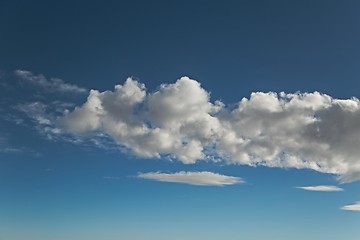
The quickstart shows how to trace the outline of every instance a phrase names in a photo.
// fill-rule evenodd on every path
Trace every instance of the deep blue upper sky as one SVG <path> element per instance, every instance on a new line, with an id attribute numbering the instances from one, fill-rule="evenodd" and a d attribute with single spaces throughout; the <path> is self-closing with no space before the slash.
<path id="1" fill-rule="evenodd" d="M 343 211 L 338 208 L 360 201 L 359 180 L 342 186 L 343 192 L 309 192 L 295 187 L 311 185 L 339 185 L 334 176 L 309 170 L 280 169 L 204 162 L 187 165 L 175 160 L 163 159 L 144 159 L 125 152 L 104 149 L 85 144 L 81 146 L 59 139 L 46 139 L 36 125 L 19 107 L 35 101 L 47 104 L 55 100 L 74 103 L 80 107 L 86 100 L 87 94 L 67 95 L 46 92 L 20 81 L 13 72 L 20 69 L 50 77 L 61 78 L 64 82 L 88 89 L 111 90 L 131 76 L 145 84 L 149 92 L 154 92 L 163 83 L 172 83 L 184 75 L 200 82 L 202 87 L 211 93 L 211 102 L 219 99 L 230 106 L 254 92 L 321 92 L 336 98 L 360 97 L 360 1 L 321 0 L 311 1 L 157 1 L 32 1 L 2 0 L 0 4 L 0 103 L 0 228 L 0 240 L 49 240 L 112 239 L 155 240 L 275 239 L 280 240 L 358 239 L 360 218 L 359 212 Z M 140 173 L 157 171 L 171 173 L 182 171 L 206 171 L 244 178 L 247 183 L 221 187 L 208 187 L 149 181 L 135 177 Z"/>
<path id="2" fill-rule="evenodd" d="M 261 90 L 287 91 L 291 92 L 320 90 L 334 96 L 346 97 L 359 95 L 357 88 L 357 80 L 359 75 L 360 35 L 358 28 L 360 18 L 358 12 L 360 4 L 358 1 L 163 1 L 108 1 L 104 2 L 74 1 L 51 2 L 47 1 L 2 1 L 0 9 L 1 44 L 0 49 L 1 54 L 0 65 L 4 70 L 24 69 L 59 77 L 78 84 L 99 89 L 109 89 L 117 82 L 122 82 L 127 76 L 135 76 L 145 81 L 149 87 L 155 87 L 162 83 L 187 75 L 200 81 L 214 92 L 214 97 L 225 98 L 223 91 L 231 90 L 227 96 L 232 100 L 230 96 L 248 94 L 252 91 Z M 218 81 L 230 83 L 219 88 Z"/>

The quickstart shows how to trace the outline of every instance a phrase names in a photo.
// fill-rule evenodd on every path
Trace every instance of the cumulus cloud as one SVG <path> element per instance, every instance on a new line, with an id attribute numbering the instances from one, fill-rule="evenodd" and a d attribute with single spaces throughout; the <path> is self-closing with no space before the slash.
<path id="1" fill-rule="evenodd" d="M 249 98 L 242 98 L 234 108 L 230 108 L 220 101 L 210 102 L 210 95 L 198 82 L 187 77 L 182 77 L 174 83 L 161 85 L 156 92 L 147 92 L 144 84 L 130 78 L 122 85 L 116 85 L 114 91 L 103 91 L 91 90 L 86 102 L 72 111 L 68 111 L 61 121 L 70 132 L 78 134 L 100 132 L 109 135 L 120 145 L 130 150 L 137 156 L 151 158 L 170 157 L 189 164 L 215 157 L 229 164 L 242 164 L 252 166 L 260 166 L 302 169 L 311 169 L 319 172 L 337 175 L 342 182 L 349 182 L 360 178 L 360 137 L 360 101 L 356 98 L 341 100 L 318 92 L 308 93 L 295 93 L 253 92 Z"/>
<path id="2" fill-rule="evenodd" d="M 307 186 L 297 187 L 297 188 L 309 191 L 313 191 L 326 192 L 332 192 L 343 191 L 343 189 L 339 187 L 335 186 L 325 185 L 320 185 L 318 186 Z"/>
<path id="3" fill-rule="evenodd" d="M 65 83 L 62 79 L 56 78 L 52 78 L 48 79 L 43 75 L 42 74 L 36 75 L 29 71 L 23 70 L 15 70 L 15 75 L 19 77 L 25 81 L 34 85 L 37 86 L 41 87 L 50 92 L 60 92 L 67 93 L 65 92 L 74 93 L 83 93 L 87 92 L 87 90 L 76 85 L 72 84 Z"/>
<path id="4" fill-rule="evenodd" d="M 358 203 L 342 206 L 344 207 L 341 207 L 342 210 L 353 211 L 360 211 L 360 202 L 356 202 Z"/>
<path id="5" fill-rule="evenodd" d="M 201 172 L 189 172 L 181 171 L 174 173 L 166 173 L 156 172 L 142 173 L 138 174 L 139 179 L 140 178 L 158 181 L 165 182 L 183 183 L 192 185 L 205 186 L 220 186 L 231 185 L 245 182 L 242 179 L 238 177 L 222 175 L 217 173 L 209 172 L 205 171 Z"/>
<path id="6" fill-rule="evenodd" d="M 136 155 L 144 157 L 154 157 L 158 158 L 162 155 L 172 156 L 186 163 L 194 163 L 198 160 L 205 159 L 204 148 L 213 144 L 213 135 L 217 133 L 220 126 L 219 120 L 210 114 L 217 111 L 217 107 L 209 102 L 209 94 L 201 88 L 198 82 L 186 78 L 182 78 L 174 84 L 162 85 L 158 91 L 150 95 L 146 95 L 145 86 L 131 79 L 127 80 L 124 85 L 116 85 L 114 91 L 100 92 L 96 90 L 91 90 L 86 103 L 65 115 L 63 122 L 71 131 L 81 133 L 93 131 L 100 131 L 110 135 L 120 144 L 132 150 Z"/>

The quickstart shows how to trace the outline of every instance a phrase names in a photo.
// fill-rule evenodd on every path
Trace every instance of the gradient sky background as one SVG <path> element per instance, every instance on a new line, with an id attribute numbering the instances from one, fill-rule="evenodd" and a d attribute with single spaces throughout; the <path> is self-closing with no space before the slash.
<path id="1" fill-rule="evenodd" d="M 111 90 L 131 76 L 146 86 L 148 92 L 157 91 L 161 83 L 173 83 L 182 76 L 187 76 L 200 82 L 202 87 L 211 94 L 211 103 L 218 99 L 230 106 L 235 106 L 244 97 L 249 98 L 252 92 L 321 92 L 336 98 L 347 99 L 360 96 L 360 1 L 350 1 L 133 1 L 13 1 L 2 0 L 0 7 L 0 240 L 90 240 L 95 239 L 168 240 L 262 239 L 293 240 L 337 239 L 358 240 L 360 233 L 360 212 L 340 210 L 344 206 L 360 201 L 359 180 L 344 184 L 336 180 L 336 176 L 309 170 L 258 167 L 201 161 L 194 164 L 184 164 L 180 161 L 166 157 L 146 159 L 120 149 L 109 137 L 92 138 L 91 134 L 77 135 L 77 139 L 64 136 L 47 135 L 35 114 L 51 114 L 61 117 L 63 108 L 72 110 L 86 101 L 88 89 Z M 245 183 L 219 187 L 155 181 L 139 178 L 139 173 L 159 172 L 174 173 L 179 171 L 200 172 L 204 171 L 242 178 Z M 16 69 L 46 76 L 46 83 L 31 84 L 17 75 Z M 61 92 L 52 89 L 51 78 L 63 79 L 59 85 L 70 84 L 78 86 L 77 91 Z M 341 187 L 343 191 L 330 192 L 308 191 L 296 187 L 328 185 Z M 44 111 L 30 107 L 43 103 Z"/>

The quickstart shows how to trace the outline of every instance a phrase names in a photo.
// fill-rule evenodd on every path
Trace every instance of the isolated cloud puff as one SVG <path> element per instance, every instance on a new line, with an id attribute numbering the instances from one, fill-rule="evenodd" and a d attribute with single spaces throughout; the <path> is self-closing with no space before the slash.
<path id="1" fill-rule="evenodd" d="M 295 93 L 253 92 L 249 98 L 242 98 L 234 109 L 219 101 L 211 102 L 209 92 L 202 88 L 200 83 L 187 77 L 182 77 L 174 83 L 161 85 L 157 91 L 148 93 L 144 85 L 130 78 L 122 85 L 116 85 L 114 91 L 103 91 L 91 90 L 86 102 L 72 111 L 68 111 L 61 120 L 70 132 L 79 134 L 84 133 L 99 132 L 109 135 L 120 145 L 130 150 L 137 156 L 151 158 L 166 156 L 177 159 L 187 164 L 215 158 L 230 164 L 242 164 L 252 166 L 260 166 L 302 169 L 311 169 L 319 172 L 337 175 L 342 182 L 353 181 L 360 178 L 360 137 L 360 104 L 357 98 L 340 100 L 318 92 L 308 93 Z"/>
<path id="2" fill-rule="evenodd" d="M 245 182 L 242 179 L 238 177 L 222 175 L 217 173 L 209 172 L 205 171 L 199 172 L 189 172 L 181 171 L 174 173 L 166 173 L 156 172 L 142 173 L 138 174 L 139 179 L 140 178 L 158 181 L 165 182 L 183 183 L 192 185 L 205 186 L 220 186 L 231 185 Z"/>
<path id="3" fill-rule="evenodd" d="M 307 186 L 297 187 L 297 188 L 309 191 L 313 191 L 326 192 L 332 192 L 343 191 L 343 189 L 339 187 L 335 186 L 327 185 L 320 185 L 318 186 Z"/>
<path id="4" fill-rule="evenodd" d="M 41 87 L 50 92 L 58 92 L 83 93 L 87 92 L 87 90 L 76 85 L 72 84 L 65 83 L 62 79 L 56 78 L 52 78 L 48 79 L 43 75 L 42 74 L 36 75 L 29 71 L 23 70 L 15 70 L 15 75 L 19 77 L 25 81 L 39 87 Z"/>
<path id="5" fill-rule="evenodd" d="M 353 211 L 360 211 L 360 202 L 356 202 L 358 203 L 342 206 L 344 207 L 341 207 L 342 210 Z"/>
<path id="6" fill-rule="evenodd" d="M 24 150 L 22 149 L 13 147 L 9 145 L 7 139 L 4 137 L 0 136 L 0 153 L 16 153 L 21 152 Z"/>

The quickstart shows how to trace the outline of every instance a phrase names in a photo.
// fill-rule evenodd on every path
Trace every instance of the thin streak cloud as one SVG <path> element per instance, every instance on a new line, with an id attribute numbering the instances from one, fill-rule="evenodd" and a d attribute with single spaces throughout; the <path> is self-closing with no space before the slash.
<path id="1" fill-rule="evenodd" d="M 327 185 L 320 185 L 318 186 L 305 186 L 295 187 L 297 188 L 309 191 L 328 192 L 334 192 L 343 191 L 343 189 L 339 187 L 335 186 Z"/>
<path id="2" fill-rule="evenodd" d="M 74 84 L 65 83 L 62 79 L 56 78 L 52 78 L 48 79 L 43 75 L 42 74 L 36 75 L 33 73 L 29 71 L 23 70 L 17 70 L 14 72 L 16 76 L 29 83 L 35 86 L 41 87 L 46 91 L 50 92 L 75 93 L 86 93 L 87 91 L 86 89 L 78 86 Z"/>
<path id="3" fill-rule="evenodd" d="M 352 211 L 360 211 L 360 202 L 359 202 L 352 204 L 343 206 L 342 208 L 341 206 L 341 210 Z"/>
<path id="4" fill-rule="evenodd" d="M 204 171 L 200 172 L 191 172 L 179 171 L 181 172 L 171 173 L 152 172 L 146 173 L 139 173 L 138 176 L 140 178 L 157 181 L 164 182 L 181 183 L 193 185 L 204 186 L 221 186 L 232 185 L 242 183 L 245 181 L 239 177 L 229 176 L 223 175 L 216 173 Z"/>

